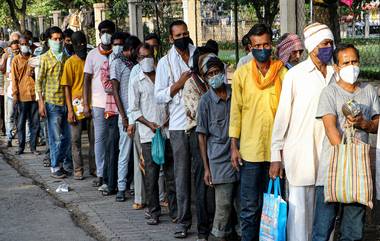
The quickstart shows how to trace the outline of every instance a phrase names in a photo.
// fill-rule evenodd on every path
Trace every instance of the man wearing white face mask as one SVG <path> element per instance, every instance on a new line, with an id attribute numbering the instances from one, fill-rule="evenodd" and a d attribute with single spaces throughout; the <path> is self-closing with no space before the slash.
<path id="1" fill-rule="evenodd" d="M 36 83 L 36 90 L 39 96 L 39 113 L 42 118 L 47 118 L 48 122 L 48 129 L 52 178 L 63 178 L 70 173 L 72 168 L 71 149 L 71 142 L 70 127 L 67 120 L 67 108 L 65 105 L 65 99 L 63 87 L 60 84 L 60 80 L 62 75 L 64 64 L 68 57 L 67 55 L 63 53 L 63 34 L 61 29 L 57 27 L 53 27 L 49 29 L 48 37 L 49 35 L 48 44 L 50 48 L 45 54 L 41 55 L 40 62 L 40 67 Z"/>
<path id="2" fill-rule="evenodd" d="M 127 131 L 129 123 L 128 124 L 127 110 L 129 106 L 128 97 L 128 88 L 131 70 L 136 62 L 134 55 L 134 51 L 141 43 L 139 39 L 135 36 L 130 36 L 125 42 L 121 52 L 117 55 L 111 63 L 110 70 L 110 77 L 112 81 L 113 89 L 113 93 L 119 112 L 119 118 L 118 123 L 120 136 L 119 143 L 118 177 L 118 192 L 116 196 L 116 201 L 125 201 L 126 179 L 128 170 L 131 170 L 129 162 L 132 149 L 132 139 L 128 136 Z M 116 48 L 115 51 L 119 51 Z"/>
<path id="3" fill-rule="evenodd" d="M 169 215 L 172 219 L 176 219 L 176 211 L 177 207 L 174 177 L 174 167 L 172 151 L 170 145 L 167 125 L 168 123 L 168 113 L 165 104 L 157 104 L 154 99 L 154 91 L 156 75 L 155 66 L 153 55 L 154 51 L 152 47 L 148 44 L 144 44 L 139 46 L 137 50 L 138 54 L 138 59 L 141 69 L 133 82 L 132 93 L 134 102 L 129 104 L 131 104 L 131 118 L 140 123 L 138 130 L 140 137 L 143 155 L 145 163 L 145 182 L 147 206 L 148 210 L 147 220 L 147 224 L 151 225 L 155 225 L 159 223 L 159 217 L 161 214 L 161 209 L 159 199 L 159 190 L 158 183 L 160 170 L 160 166 L 153 161 L 152 154 L 152 139 L 157 131 L 161 131 L 166 138 L 165 151 L 165 162 L 163 166 L 169 203 Z"/>
<path id="4" fill-rule="evenodd" d="M 112 47 L 112 52 L 110 55 L 109 59 L 110 65 L 116 57 L 122 53 L 124 44 L 125 44 L 126 39 L 130 36 L 128 33 L 122 32 L 117 32 L 113 34 L 111 39 Z"/>
<path id="5" fill-rule="evenodd" d="M 322 91 L 319 101 L 318 111 L 316 117 L 321 118 L 325 127 L 326 136 L 323 142 L 322 155 L 319 164 L 318 174 L 316 186 L 316 206 L 314 219 L 312 241 L 328 241 L 331 233 L 334 228 L 336 216 L 340 205 L 342 205 L 343 213 L 340 229 L 341 229 L 341 240 L 362 240 L 364 227 L 365 206 L 357 203 L 349 204 L 329 203 L 325 203 L 324 198 L 324 185 L 326 182 L 330 157 L 332 146 L 340 144 L 345 124 L 352 125 L 355 127 L 355 137 L 363 142 L 368 143 L 368 137 L 369 133 L 377 133 L 380 111 L 379 100 L 376 89 L 371 85 L 366 83 L 357 82 L 360 70 L 359 65 L 360 59 L 358 50 L 352 44 L 342 44 L 335 49 L 334 54 L 335 69 L 338 81 L 332 83 Z M 342 106 L 350 100 L 354 100 L 359 103 L 361 112 L 357 117 L 350 116 L 346 117 L 342 111 Z"/>
<path id="6" fill-rule="evenodd" d="M 99 187 L 103 185 L 103 178 L 104 165 L 106 157 L 106 141 L 107 135 L 113 134 L 106 130 L 108 127 L 113 129 L 117 127 L 117 120 L 112 117 L 112 126 L 108 126 L 107 120 L 105 118 L 105 112 L 107 99 L 107 95 L 111 95 L 112 91 L 107 94 L 103 85 L 102 76 L 106 78 L 109 77 L 109 57 L 112 52 L 112 43 L 111 41 L 112 35 L 115 31 L 115 24 L 109 20 L 104 20 L 99 24 L 98 29 L 100 33 L 101 44 L 89 52 L 86 59 L 84 70 L 84 78 L 83 99 L 84 113 L 87 118 L 93 117 L 95 140 L 95 158 L 97 170 L 97 179 L 93 183 L 93 187 Z M 115 161 L 117 157 L 114 152 Z M 106 185 L 102 187 L 105 189 Z"/>
<path id="7" fill-rule="evenodd" d="M 34 69 L 29 66 L 28 62 L 31 57 L 31 51 L 28 39 L 24 35 L 19 39 L 20 45 L 20 54 L 14 57 L 11 68 L 13 97 L 13 102 L 17 107 L 18 115 L 17 124 L 19 144 L 19 148 L 16 154 L 20 154 L 24 153 L 26 134 L 25 128 L 27 119 L 29 122 L 29 128 L 31 136 L 30 143 L 31 152 L 35 154 L 39 154 L 36 150 L 37 133 L 39 126 L 38 105 L 36 101 L 34 87 L 35 83 L 34 78 Z"/>

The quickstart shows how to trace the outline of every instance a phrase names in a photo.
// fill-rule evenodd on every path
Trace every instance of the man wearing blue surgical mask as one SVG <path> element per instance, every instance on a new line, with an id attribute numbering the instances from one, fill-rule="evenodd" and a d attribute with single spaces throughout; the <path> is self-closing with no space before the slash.
<path id="1" fill-rule="evenodd" d="M 239 181 L 238 172 L 231 166 L 231 154 L 230 149 L 231 141 L 228 135 L 230 116 L 231 94 L 231 87 L 224 83 L 225 76 L 224 65 L 215 55 L 207 54 L 200 56 L 198 63 L 200 76 L 208 82 L 211 87 L 201 98 L 199 103 L 196 132 L 197 132 L 200 152 L 203 161 L 204 173 L 204 183 L 208 186 L 215 188 L 215 214 L 213 224 L 212 234 L 219 240 L 224 240 L 233 232 L 233 228 L 231 227 L 232 213 L 240 214 L 239 189 Z M 240 222 L 237 223 L 235 230 L 240 236 Z M 235 212 L 231 211 L 235 208 Z"/>
<path id="2" fill-rule="evenodd" d="M 122 54 L 124 44 L 126 40 L 130 35 L 128 33 L 122 32 L 117 32 L 113 34 L 111 39 L 112 45 L 112 52 L 110 55 L 109 59 L 110 65 L 111 65 L 114 59 Z"/>
<path id="3" fill-rule="evenodd" d="M 280 96 L 282 85 L 282 81 L 287 71 L 282 62 L 271 58 L 272 48 L 272 31 L 270 27 L 263 24 L 256 24 L 248 33 L 250 41 L 249 45 L 254 59 L 245 64 L 236 70 L 233 77 L 232 82 L 231 114 L 229 128 L 229 135 L 231 138 L 231 156 L 232 164 L 235 169 L 240 171 L 241 189 L 240 195 L 241 203 L 241 212 L 240 217 L 242 237 L 242 241 L 258 240 L 263 194 L 266 190 L 269 179 L 268 175 L 270 156 L 270 148 L 272 128 Z"/>

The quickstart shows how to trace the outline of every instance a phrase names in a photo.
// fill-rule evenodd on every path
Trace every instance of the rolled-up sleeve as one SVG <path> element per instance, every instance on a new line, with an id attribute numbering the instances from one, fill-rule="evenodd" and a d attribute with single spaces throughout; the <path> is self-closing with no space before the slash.
<path id="1" fill-rule="evenodd" d="M 242 114 L 242 105 L 243 107 L 242 92 L 241 83 L 240 72 L 241 71 L 237 70 L 234 75 L 232 81 L 232 90 L 231 105 L 230 118 L 229 135 L 231 138 L 235 138 L 239 139 L 240 137 L 241 132 Z"/>
<path id="2" fill-rule="evenodd" d="M 271 161 L 274 162 L 282 161 L 281 155 L 281 151 L 283 150 L 285 136 L 288 129 L 292 111 L 292 105 L 293 95 L 292 91 L 293 87 L 293 77 L 289 72 L 285 75 L 285 79 L 283 81 L 282 89 L 280 99 L 275 118 L 274 123 L 272 134 L 271 153 Z"/>
<path id="3" fill-rule="evenodd" d="M 170 95 L 170 86 L 171 88 L 170 80 L 170 76 L 169 72 L 168 63 L 166 60 L 166 56 L 159 61 L 156 72 L 155 93 L 155 97 L 157 104 L 166 104 L 172 100 L 172 99 Z"/>

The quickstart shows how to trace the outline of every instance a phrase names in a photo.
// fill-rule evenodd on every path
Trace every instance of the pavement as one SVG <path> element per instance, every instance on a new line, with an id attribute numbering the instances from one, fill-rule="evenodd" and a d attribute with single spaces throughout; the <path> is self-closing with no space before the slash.
<path id="1" fill-rule="evenodd" d="M 85 180 L 75 180 L 71 177 L 61 180 L 54 179 L 50 177 L 50 168 L 43 167 L 43 155 L 35 156 L 27 151 L 22 155 L 16 156 L 16 141 L 13 141 L 13 147 L 9 148 L 5 147 L 6 142 L 4 137 L 0 137 L 0 152 L 2 152 L 1 160 L 5 160 L 12 166 L 22 175 L 32 179 L 34 183 L 46 191 L 47 197 L 52 198 L 61 206 L 69 211 L 73 220 L 94 239 L 104 241 L 114 241 L 118 240 L 123 241 L 179 241 L 173 237 L 175 227 L 167 213 L 166 207 L 162 209 L 163 214 L 160 218 L 160 225 L 152 226 L 147 225 L 144 215 L 144 210 L 132 210 L 133 199 L 129 198 L 126 202 L 115 202 L 115 196 L 104 197 L 96 188 L 92 187 L 93 178 L 88 173 L 87 157 L 84 153 L 88 153 L 88 141 L 85 134 L 83 136 L 84 159 L 85 161 Z M 57 186 L 66 182 L 70 186 L 70 191 L 66 193 L 56 193 Z M 0 239 L 5 241 L 14 240 L 20 241 L 24 239 L 2 239 L 2 223 L 1 219 L 4 218 L 2 210 L 0 213 Z M 194 224 L 186 240 L 196 240 L 197 236 Z M 1 205 L 12 205 L 10 201 L 0 199 Z M 84 241 L 90 239 L 74 239 L 76 238 L 67 239 L 59 238 L 55 240 L 72 240 Z M 26 240 L 53 240 L 55 239 L 44 239 L 41 234 L 41 238 L 37 239 L 31 238 Z M 38 226 L 41 217 L 37 217 L 33 220 L 39 220 L 35 223 Z M 8 186 L 12 182 L 6 183 L 6 188 L 10 189 L 14 186 Z M 45 150 L 45 147 L 38 147 L 39 152 Z M 60 231 L 60 234 L 66 238 L 66 233 Z M 58 227 L 66 227 L 62 222 Z M 2 177 L 0 172 L 0 183 L 2 183 Z M 34 202 L 29 205 L 35 205 L 38 204 Z M 73 234 L 67 233 L 68 237 Z M 58 215 L 58 219 L 62 218 Z"/>
<path id="2" fill-rule="evenodd" d="M 30 179 L 22 176 L 14 169 L 5 162 L 4 158 L 0 157 L 0 240 L 5 241 L 14 241 L 45 240 L 49 241 L 53 240 L 68 241 L 93 241 L 95 240 L 79 227 L 76 224 L 72 219 L 69 211 L 61 206 L 54 198 L 50 196 Z"/>

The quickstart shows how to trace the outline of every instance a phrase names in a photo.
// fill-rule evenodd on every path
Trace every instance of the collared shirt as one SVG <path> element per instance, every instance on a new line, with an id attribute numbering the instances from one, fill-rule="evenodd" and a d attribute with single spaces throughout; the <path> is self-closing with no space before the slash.
<path id="1" fill-rule="evenodd" d="M 138 76 L 141 70 L 140 64 L 136 64 L 132 69 L 130 75 L 128 86 L 128 93 L 130 93 L 128 96 L 128 101 L 129 103 L 133 103 L 134 101 L 133 88 L 134 82 L 136 82 L 138 78 L 135 77 Z M 132 112 L 131 105 L 129 105 L 127 111 L 128 121 L 130 125 L 137 124 L 130 113 Z"/>
<path id="2" fill-rule="evenodd" d="M 282 91 L 273 129 L 271 152 L 271 161 L 279 161 L 283 160 L 288 180 L 291 185 L 296 186 L 303 186 L 314 185 L 316 180 L 316 174 L 322 147 L 322 143 L 325 133 L 322 121 L 315 118 L 319 100 L 322 89 L 328 85 L 331 81 L 335 81 L 334 76 L 334 71 L 332 66 L 327 66 L 327 72 L 326 79 L 317 68 L 310 58 L 296 65 L 288 71 L 283 82 Z"/>
<path id="3" fill-rule="evenodd" d="M 34 79 L 30 75 L 32 68 L 27 64 L 31 56 L 24 56 L 20 54 L 15 56 L 12 62 L 11 72 L 12 86 L 12 92 L 13 99 L 23 102 L 34 101 L 35 99 L 35 83 Z"/>
<path id="4" fill-rule="evenodd" d="M 240 139 L 240 153 L 243 160 L 250 162 L 259 162 L 270 161 L 270 149 L 272 130 L 274 118 L 274 114 L 276 110 L 278 101 L 274 84 L 262 90 L 257 87 L 253 79 L 252 60 L 250 64 L 246 64 L 236 70 L 233 77 L 232 84 L 232 91 L 231 114 L 230 121 L 229 136 L 235 138 Z M 286 68 L 282 67 L 277 74 L 282 82 L 286 72 Z M 265 78 L 260 72 L 260 81 Z"/>
<path id="5" fill-rule="evenodd" d="M 62 61 L 57 60 L 57 59 L 51 50 L 48 50 L 45 54 L 41 55 L 40 62 L 40 67 L 35 87 L 37 92 L 42 92 L 46 102 L 52 104 L 62 106 L 65 104 L 64 92 L 63 88 L 60 84 L 61 78 L 63 71 L 64 66 L 67 56 L 63 54 Z"/>
<path id="6" fill-rule="evenodd" d="M 71 87 L 71 91 L 72 99 L 73 100 L 77 98 L 81 99 L 83 94 L 84 76 L 84 65 L 85 61 L 78 56 L 74 54 L 67 60 L 65 64 L 64 69 L 61 80 L 61 85 L 63 86 L 67 86 Z"/>
<path id="7" fill-rule="evenodd" d="M 237 69 L 238 68 L 248 63 L 252 60 L 254 59 L 252 52 L 248 53 L 245 57 L 244 55 L 242 58 L 241 57 L 237 65 Z"/>
<path id="8" fill-rule="evenodd" d="M 150 78 L 140 71 L 133 82 L 133 92 L 129 93 L 133 96 L 134 101 L 131 105 L 131 116 L 135 121 L 142 116 L 147 120 L 155 123 L 161 126 L 165 123 L 168 117 L 166 111 L 165 104 L 156 104 L 154 97 L 154 84 Z M 151 142 L 154 135 L 150 128 L 143 124 L 139 124 L 138 131 L 139 131 L 141 143 L 146 143 Z"/>
<path id="9" fill-rule="evenodd" d="M 122 104 L 125 112 L 127 112 L 129 104 L 128 100 L 128 96 L 129 90 L 128 88 L 130 76 L 131 71 L 125 62 L 121 59 L 117 57 L 110 61 L 110 79 L 113 80 L 117 80 L 119 83 L 119 92 Z"/>
<path id="10" fill-rule="evenodd" d="M 177 51 L 174 46 L 169 50 L 168 54 L 161 59 L 158 63 L 156 77 L 155 92 L 155 96 L 157 103 L 164 104 L 169 104 L 169 111 L 170 115 L 169 126 L 169 130 L 185 130 L 187 122 L 186 117 L 184 101 L 181 89 L 174 97 L 170 97 L 170 89 L 173 84 L 178 81 L 182 73 L 189 70 L 192 64 L 191 62 L 196 48 L 190 44 L 189 47 L 189 51 L 190 55 L 189 60 L 189 64 L 185 63 L 180 55 Z"/>
<path id="11" fill-rule="evenodd" d="M 231 183 L 238 180 L 238 176 L 236 172 L 232 167 L 230 149 L 231 141 L 228 135 L 231 99 L 231 88 L 226 85 L 227 93 L 227 100 L 222 100 L 211 87 L 201 98 L 199 104 L 196 132 L 206 135 L 207 143 L 207 153 L 213 184 Z"/>

